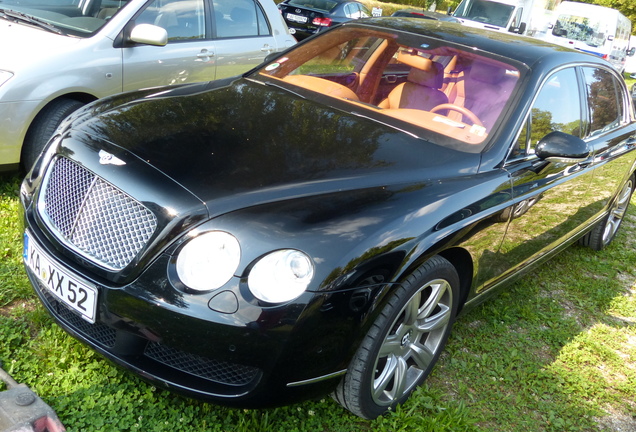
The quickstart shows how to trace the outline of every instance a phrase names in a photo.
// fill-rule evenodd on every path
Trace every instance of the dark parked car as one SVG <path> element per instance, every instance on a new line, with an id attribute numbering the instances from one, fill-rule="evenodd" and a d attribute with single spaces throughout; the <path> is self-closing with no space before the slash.
<path id="1" fill-rule="evenodd" d="M 391 16 L 396 17 L 401 17 L 418 18 L 435 20 L 453 22 L 460 23 L 459 19 L 451 15 L 420 9 L 405 9 L 403 10 L 399 10 L 393 13 Z"/>
<path id="2" fill-rule="evenodd" d="M 352 20 L 362 18 L 368 18 L 372 15 L 368 8 L 360 2 L 348 0 L 286 0 L 278 5 L 282 15 L 292 34 L 299 40 L 306 38 L 338 24 Z"/>
<path id="3" fill-rule="evenodd" d="M 422 20 L 378 18 L 344 24 L 274 57 L 244 76 L 205 83 L 151 89 L 109 97 L 81 109 L 64 122 L 21 186 L 27 273 L 45 307 L 68 332 L 108 358 L 161 387 L 221 403 L 249 407 L 283 404 L 332 391 L 342 405 L 361 417 L 373 418 L 402 403 L 430 372 L 443 349 L 456 316 L 575 241 L 599 251 L 612 241 L 626 212 L 634 186 L 636 123 L 628 89 L 616 71 L 602 59 L 530 39 L 489 33 L 439 21 L 433 28 Z"/>

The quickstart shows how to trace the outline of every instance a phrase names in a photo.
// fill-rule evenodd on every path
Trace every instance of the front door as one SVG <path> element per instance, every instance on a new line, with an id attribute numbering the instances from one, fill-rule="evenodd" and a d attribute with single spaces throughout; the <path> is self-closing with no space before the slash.
<path id="1" fill-rule="evenodd" d="M 135 24 L 147 23 L 165 28 L 168 34 L 168 44 L 162 47 L 152 46 L 136 46 L 123 48 L 123 90 L 127 91 L 142 88 L 211 80 L 215 78 L 216 59 L 215 42 L 206 37 L 208 21 L 205 9 L 205 0 L 153 0 L 135 19 Z"/>

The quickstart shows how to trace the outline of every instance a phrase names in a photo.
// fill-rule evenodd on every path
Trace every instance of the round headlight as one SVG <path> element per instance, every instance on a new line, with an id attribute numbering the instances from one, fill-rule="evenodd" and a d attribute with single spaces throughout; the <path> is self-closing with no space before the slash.
<path id="1" fill-rule="evenodd" d="M 251 270 L 248 280 L 249 289 L 257 299 L 270 303 L 281 303 L 293 300 L 304 292 L 313 278 L 314 268 L 311 260 L 305 253 L 295 250 L 280 250 L 271 253 L 260 259 Z"/>
<path id="2" fill-rule="evenodd" d="M 241 252 L 239 243 L 236 238 L 226 232 L 212 231 L 198 236 L 189 241 L 180 252 L 177 258 L 176 265 L 177 274 L 182 283 L 193 290 L 206 291 L 218 288 L 227 283 L 234 274 L 239 265 Z"/>

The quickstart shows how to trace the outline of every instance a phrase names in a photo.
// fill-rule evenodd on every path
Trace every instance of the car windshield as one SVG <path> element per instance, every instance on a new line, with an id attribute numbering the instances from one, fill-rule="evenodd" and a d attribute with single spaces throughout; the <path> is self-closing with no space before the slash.
<path id="1" fill-rule="evenodd" d="M 14 22 L 38 27 L 56 33 L 85 37 L 92 35 L 97 31 L 120 9 L 126 4 L 127 0 L 118 1 L 114 0 L 3 0 L 0 4 L 0 18 Z"/>
<path id="2" fill-rule="evenodd" d="M 320 0 L 290 0 L 287 4 L 288 6 L 305 8 L 309 8 L 317 10 L 324 12 L 330 12 L 335 9 L 338 4 L 338 1 Z"/>
<path id="3" fill-rule="evenodd" d="M 560 15 L 552 31 L 553 35 L 577 41 L 583 42 L 590 46 L 594 47 L 603 46 L 605 39 L 605 35 L 601 28 L 601 21 L 598 19 L 564 14 Z"/>
<path id="4" fill-rule="evenodd" d="M 364 116 L 440 145 L 471 152 L 481 151 L 496 128 L 519 81 L 520 71 L 514 65 L 480 54 L 480 50 L 450 44 L 441 40 L 426 38 L 411 33 L 383 32 L 361 25 L 341 27 L 305 43 L 254 72 L 250 77 L 286 89 L 305 98 L 311 98 L 358 115 Z"/>
<path id="5" fill-rule="evenodd" d="M 502 27 L 506 27 L 514 10 L 514 6 L 499 3 L 492 1 L 474 0 L 472 1 L 465 1 L 458 7 L 454 14 L 455 17 L 468 19 L 474 21 L 481 22 Z"/>

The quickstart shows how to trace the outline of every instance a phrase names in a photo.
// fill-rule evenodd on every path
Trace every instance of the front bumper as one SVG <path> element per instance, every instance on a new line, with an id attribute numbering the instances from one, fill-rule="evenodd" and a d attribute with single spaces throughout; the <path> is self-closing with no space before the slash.
<path id="1" fill-rule="evenodd" d="M 90 323 L 62 302 L 26 267 L 28 277 L 44 306 L 63 329 L 112 361 L 159 387 L 222 404 L 246 407 L 261 407 L 283 405 L 309 397 L 321 395 L 331 390 L 346 367 L 350 354 L 340 348 L 350 337 L 347 331 L 334 334 L 332 328 L 342 326 L 341 320 L 314 314 L 327 299 L 323 295 L 307 293 L 291 304 L 275 307 L 262 307 L 240 300 L 241 280 L 230 281 L 230 289 L 221 289 L 225 296 L 235 296 L 241 305 L 236 313 L 218 312 L 212 308 L 221 309 L 221 304 L 214 301 L 218 294 L 206 296 L 179 294 L 168 282 L 165 275 L 171 257 L 162 254 L 135 282 L 122 287 L 108 286 L 101 280 L 89 279 L 77 265 L 54 253 L 46 239 L 29 220 L 27 211 L 26 224 L 32 239 L 65 270 L 91 282 L 99 290 L 95 323 Z M 319 330 L 323 319 L 331 321 L 323 333 Z M 331 301 L 336 297 L 350 293 L 328 295 Z"/>

